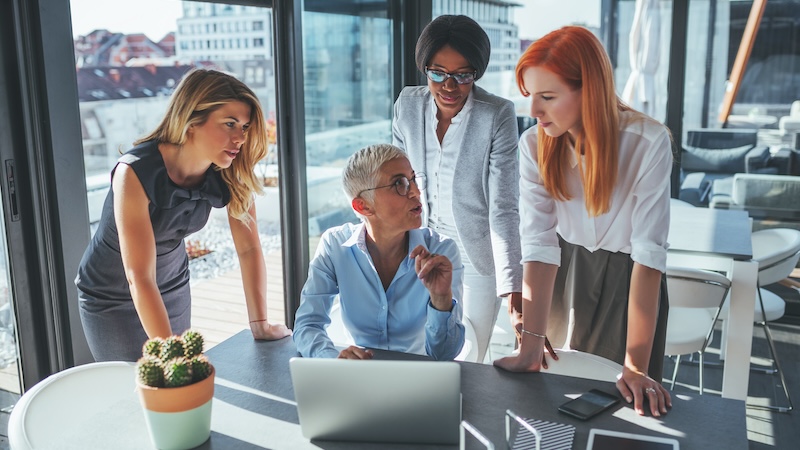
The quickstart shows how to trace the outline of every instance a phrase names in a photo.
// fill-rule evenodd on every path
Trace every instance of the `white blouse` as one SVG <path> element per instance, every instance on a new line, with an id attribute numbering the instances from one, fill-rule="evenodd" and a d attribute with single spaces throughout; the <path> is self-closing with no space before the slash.
<path id="1" fill-rule="evenodd" d="M 440 144 L 437 135 L 438 120 L 437 116 L 438 108 L 432 96 L 426 106 L 425 115 L 426 119 L 425 134 L 426 156 L 427 198 L 429 214 L 427 226 L 432 228 L 439 233 L 450 237 L 456 242 L 461 254 L 466 260 L 466 252 L 457 231 L 452 207 L 453 203 L 453 182 L 455 175 L 455 168 L 459 153 L 464 144 L 464 137 L 466 133 L 466 124 L 469 119 L 474 100 L 471 89 L 464 106 L 453 118 Z"/>
<path id="2" fill-rule="evenodd" d="M 537 161 L 537 125 L 528 129 L 520 138 L 520 201 L 522 262 L 537 261 L 560 266 L 560 249 L 557 234 L 570 243 L 582 246 L 592 252 L 599 249 L 630 254 L 633 261 L 665 273 L 668 243 L 670 196 L 670 177 L 673 161 L 670 137 L 667 128 L 655 121 L 639 118 L 634 112 L 620 112 L 621 129 L 617 179 L 608 213 L 591 218 L 585 206 L 583 186 L 577 159 L 572 148 L 571 168 L 567 172 L 567 189 L 572 198 L 567 201 L 555 201 L 546 190 L 540 176 Z"/>

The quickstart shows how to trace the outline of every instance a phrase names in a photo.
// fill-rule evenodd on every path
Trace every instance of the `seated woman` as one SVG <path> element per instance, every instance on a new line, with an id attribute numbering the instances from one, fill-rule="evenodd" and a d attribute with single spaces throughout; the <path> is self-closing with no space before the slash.
<path id="1" fill-rule="evenodd" d="M 301 304 L 297 311 L 293 339 L 303 357 L 336 357 L 348 359 L 371 359 L 372 353 L 366 347 L 429 355 L 436 360 L 449 360 L 458 355 L 464 343 L 461 304 L 463 268 L 456 243 L 450 239 L 421 226 L 422 206 L 420 200 L 420 189 L 424 189 L 424 174 L 415 174 L 403 150 L 388 144 L 365 147 L 350 157 L 343 172 L 343 184 L 354 211 L 363 219 L 361 224 L 347 224 L 329 229 L 324 233 L 310 266 L 307 280 L 301 294 Z M 331 322 L 329 314 L 338 294 L 344 325 L 357 344 L 340 351 L 335 348 L 325 329 Z"/>

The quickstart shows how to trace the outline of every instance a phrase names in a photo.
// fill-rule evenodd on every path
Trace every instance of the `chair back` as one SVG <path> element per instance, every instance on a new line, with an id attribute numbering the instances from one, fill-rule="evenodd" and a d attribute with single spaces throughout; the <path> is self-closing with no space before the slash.
<path id="1" fill-rule="evenodd" d="M 480 362 L 482 361 L 477 361 L 478 355 L 477 337 L 471 322 L 468 317 L 464 316 L 462 318 L 462 322 L 465 328 L 465 340 L 461 352 L 455 357 L 455 361 Z"/>
<path id="2" fill-rule="evenodd" d="M 764 286 L 778 282 L 788 277 L 796 267 L 800 256 L 800 231 L 787 228 L 777 228 L 756 231 L 752 233 L 753 259 L 759 263 L 759 271 L 758 278 L 759 286 Z"/>
<path id="3" fill-rule="evenodd" d="M 616 382 L 618 375 L 622 373 L 623 367 L 619 364 L 603 357 L 588 353 L 574 350 L 556 349 L 559 360 L 554 360 L 548 356 L 548 368 L 540 371 L 543 373 L 562 375 L 608 382 Z"/>
<path id="4" fill-rule="evenodd" d="M 344 325 L 344 324 L 341 314 L 341 305 L 337 300 L 334 304 L 329 314 L 329 317 L 331 321 L 330 325 L 326 329 L 326 333 L 336 347 L 347 347 L 354 344 L 351 336 Z"/>
<path id="5" fill-rule="evenodd" d="M 666 338 L 665 353 L 669 355 L 679 355 L 705 351 L 712 337 L 715 324 L 720 315 L 731 284 L 730 280 L 719 273 L 703 270 L 678 267 L 667 267 L 667 282 L 670 310 Z"/>
<path id="6" fill-rule="evenodd" d="M 667 267 L 667 283 L 670 308 L 689 308 L 720 309 L 732 282 L 727 277 L 715 272 L 697 269 L 678 267 Z"/>

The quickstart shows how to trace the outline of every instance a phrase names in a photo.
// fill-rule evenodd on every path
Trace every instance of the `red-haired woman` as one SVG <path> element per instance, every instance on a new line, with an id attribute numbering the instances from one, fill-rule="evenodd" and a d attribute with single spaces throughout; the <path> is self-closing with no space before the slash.
<path id="1" fill-rule="evenodd" d="M 524 268 L 523 283 L 523 330 L 519 354 L 495 361 L 495 365 L 511 371 L 536 371 L 547 366 L 545 350 L 557 359 L 551 344 L 597 354 L 624 365 L 616 387 L 639 414 L 644 414 L 644 399 L 654 417 L 666 413 L 671 404 L 670 394 L 661 385 L 668 306 L 665 276 L 672 158 L 670 133 L 664 126 L 624 105 L 615 94 L 612 66 L 599 40 L 586 28 L 570 26 L 554 31 L 533 43 L 521 57 L 516 70 L 518 84 L 524 96 L 532 96 L 531 114 L 539 123 L 521 135 L 520 191 L 521 236 Z"/>

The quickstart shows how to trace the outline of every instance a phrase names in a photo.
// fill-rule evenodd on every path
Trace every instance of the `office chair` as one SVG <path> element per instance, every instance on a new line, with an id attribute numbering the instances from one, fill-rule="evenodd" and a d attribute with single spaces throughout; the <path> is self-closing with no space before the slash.
<path id="1" fill-rule="evenodd" d="M 767 340 L 774 367 L 766 372 L 779 375 L 788 406 L 765 406 L 766 409 L 774 410 L 780 412 L 789 412 L 794 408 L 788 390 L 784 374 L 777 355 L 768 322 L 781 318 L 785 312 L 785 301 L 777 295 L 761 287 L 776 283 L 788 277 L 797 265 L 800 255 L 800 231 L 786 228 L 774 228 L 752 232 L 753 259 L 759 262 L 758 283 L 758 301 L 755 308 L 755 323 L 763 327 Z"/>
<path id="2" fill-rule="evenodd" d="M 622 372 L 623 366 L 611 360 L 593 354 L 575 350 L 563 349 L 554 349 L 560 360 L 553 360 L 548 355 L 548 369 L 541 369 L 541 373 L 545 373 L 570 376 L 574 377 L 615 383 L 618 377 Z"/>
<path id="3" fill-rule="evenodd" d="M 670 388 L 674 389 L 682 355 L 699 353 L 699 394 L 703 394 L 704 386 L 703 379 L 703 361 L 704 353 L 711 341 L 716 321 L 719 317 L 731 284 L 728 278 L 718 273 L 704 270 L 674 267 L 667 267 L 667 283 L 670 308 L 666 336 L 665 355 L 677 356 Z"/>

